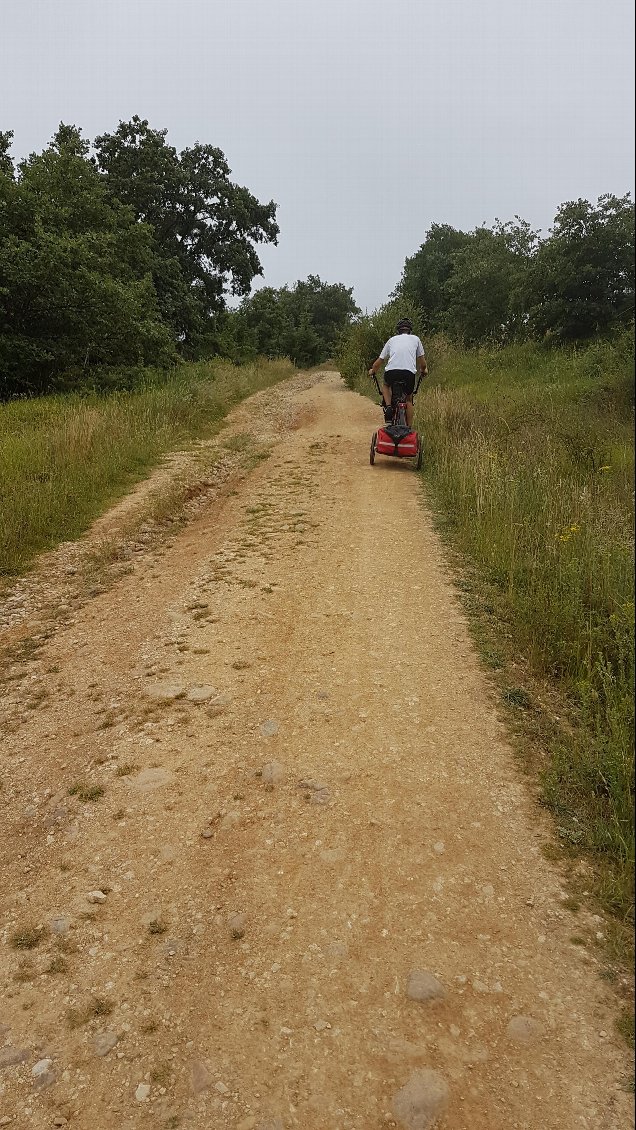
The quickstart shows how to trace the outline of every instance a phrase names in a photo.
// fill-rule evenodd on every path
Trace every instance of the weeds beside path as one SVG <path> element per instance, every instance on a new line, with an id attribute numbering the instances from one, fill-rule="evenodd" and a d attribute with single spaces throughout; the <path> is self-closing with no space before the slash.
<path id="1" fill-rule="evenodd" d="M 444 541 L 458 553 L 459 584 L 484 661 L 496 673 L 505 707 L 541 777 L 544 802 L 552 809 L 563 849 L 575 859 L 594 858 L 597 880 L 595 891 L 631 935 L 634 902 L 633 743 L 634 727 L 633 334 L 574 352 L 542 350 L 532 343 L 498 350 L 461 350 L 438 338 L 430 347 L 431 377 L 417 403 L 417 420 L 425 442 L 424 478 Z M 349 384 L 354 387 L 366 361 L 350 344 L 345 356 Z M 368 392 L 368 382 L 360 381 L 360 391 Z"/>
<path id="2" fill-rule="evenodd" d="M 0 576 L 22 573 L 38 554 L 82 533 L 96 516 L 146 474 L 166 454 L 185 442 L 212 436 L 231 407 L 248 396 L 293 374 L 291 362 L 263 362 L 237 367 L 224 362 L 185 364 L 168 377 L 157 377 L 138 390 L 100 395 L 64 395 L 0 404 L 0 495 L 2 502 L 0 533 Z"/>

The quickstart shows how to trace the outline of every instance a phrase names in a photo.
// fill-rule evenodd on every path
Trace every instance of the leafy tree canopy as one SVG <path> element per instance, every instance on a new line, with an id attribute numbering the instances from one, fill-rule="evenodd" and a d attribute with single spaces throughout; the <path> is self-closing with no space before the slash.
<path id="1" fill-rule="evenodd" d="M 66 385 L 91 383 L 93 375 L 118 367 L 170 363 L 180 355 L 199 356 L 219 351 L 226 295 L 247 296 L 254 277 L 263 272 L 255 249 L 262 242 L 277 242 L 276 204 L 261 204 L 247 189 L 233 183 L 223 152 L 213 146 L 197 144 L 180 153 L 166 141 L 166 130 L 154 130 L 138 116 L 95 141 L 95 152 L 77 127 L 62 123 L 47 149 L 15 165 L 10 156 L 11 132 L 0 132 L 0 396 L 39 392 Z"/>
<path id="2" fill-rule="evenodd" d="M 247 295 L 254 277 L 263 273 L 254 245 L 277 241 L 276 203 L 261 204 L 246 188 L 233 184 L 224 154 L 215 146 L 198 144 L 179 152 L 166 141 L 167 130 L 153 130 L 146 121 L 136 116 L 129 122 L 121 122 L 114 133 L 102 135 L 95 140 L 96 164 L 112 197 L 129 206 L 138 220 L 152 226 L 155 261 L 153 275 L 162 314 L 189 353 L 197 352 L 214 330 L 214 315 L 224 308 L 226 294 Z"/>
<path id="3" fill-rule="evenodd" d="M 161 322 L 150 271 L 152 260 L 152 231 L 148 225 L 138 223 L 131 210 L 109 196 L 98 172 L 87 159 L 88 145 L 75 127 L 62 125 L 46 150 L 13 166 L 9 154 L 10 134 L 1 135 L 0 149 L 0 396 L 39 392 L 55 387 L 63 374 L 85 373 L 89 366 L 136 365 L 164 361 L 173 354 L 170 333 Z"/>
<path id="4" fill-rule="evenodd" d="M 426 240 L 412 257 L 406 259 L 401 281 L 392 297 L 412 302 L 421 310 L 427 333 L 439 332 L 443 327 L 443 318 L 446 307 L 446 297 L 445 288 L 454 270 L 455 256 L 470 239 L 469 235 L 446 224 L 433 223 L 427 235 Z"/>
<path id="5" fill-rule="evenodd" d="M 235 333 L 237 342 L 243 342 L 253 355 L 260 354 L 270 357 L 288 356 L 298 365 L 313 365 L 325 360 L 333 354 L 338 338 L 359 310 L 352 296 L 352 289 L 340 284 L 326 284 L 317 276 L 311 275 L 304 281 L 298 281 L 293 288 L 262 288 L 243 303 L 235 316 Z"/>
<path id="6" fill-rule="evenodd" d="M 531 272 L 531 320 L 534 331 L 539 335 L 566 341 L 589 338 L 614 326 L 627 324 L 634 319 L 634 208 L 629 194 L 621 197 L 608 194 L 600 197 L 595 206 L 583 199 L 565 203 L 558 210 L 550 236 L 540 247 Z"/>
<path id="7" fill-rule="evenodd" d="M 482 226 L 466 234 L 447 225 L 433 224 L 418 251 L 405 262 L 402 278 L 392 297 L 408 299 L 421 309 L 427 333 L 443 331 L 466 344 L 507 341 L 531 335 L 561 341 L 581 340 L 630 322 L 634 316 L 634 210 L 630 196 L 601 196 L 595 206 L 584 199 L 561 205 L 548 236 L 543 239 L 521 218 L 505 223 L 498 221 L 491 227 Z"/>
<path id="8" fill-rule="evenodd" d="M 526 334 L 527 272 L 539 239 L 528 224 L 518 218 L 505 224 L 497 221 L 493 228 L 480 227 L 468 236 L 453 256 L 452 268 L 442 290 L 445 307 L 439 316 L 440 327 L 448 331 L 451 336 L 469 345 L 488 340 L 501 343 Z"/>

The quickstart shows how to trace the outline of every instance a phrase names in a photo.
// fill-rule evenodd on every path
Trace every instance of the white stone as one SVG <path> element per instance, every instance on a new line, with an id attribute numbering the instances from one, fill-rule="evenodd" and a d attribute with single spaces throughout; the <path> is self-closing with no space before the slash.
<path id="1" fill-rule="evenodd" d="M 422 1003 L 426 1003 L 445 998 L 446 991 L 442 983 L 429 971 L 412 970 L 408 977 L 406 989 L 406 993 L 409 998 Z"/>
<path id="2" fill-rule="evenodd" d="M 162 702 L 169 702 L 174 701 L 182 697 L 185 693 L 186 689 L 184 685 L 179 683 L 159 682 L 151 685 L 145 688 L 146 695 L 155 701 Z"/>
<path id="3" fill-rule="evenodd" d="M 211 686 L 207 685 L 195 685 L 188 690 L 187 695 L 188 700 L 196 704 L 207 702 L 211 699 L 218 695 L 217 690 Z"/>
<path id="4" fill-rule="evenodd" d="M 406 1085 L 395 1096 L 392 1104 L 393 1112 L 400 1126 L 407 1130 L 432 1130 L 443 1114 L 448 1104 L 449 1090 L 445 1080 L 435 1070 L 423 1069 L 413 1073 Z"/>
<path id="5" fill-rule="evenodd" d="M 48 1072 L 52 1065 L 52 1060 L 47 1058 L 39 1061 L 33 1066 L 31 1073 L 33 1077 L 38 1077 L 43 1075 Z"/>
<path id="6" fill-rule="evenodd" d="M 151 792 L 161 787 L 171 784 L 174 779 L 174 775 L 170 772 L 160 767 L 144 769 L 134 777 L 126 778 L 127 783 L 130 788 L 136 791 L 143 792 Z"/>
<path id="7" fill-rule="evenodd" d="M 527 1044 L 540 1037 L 543 1031 L 543 1027 L 540 1022 L 531 1017 L 521 1015 L 517 1015 L 510 1020 L 506 1030 L 508 1038 L 514 1043 Z"/>
<path id="8" fill-rule="evenodd" d="M 281 783 L 284 777 L 284 768 L 278 761 L 272 761 L 264 766 L 262 773 L 262 780 L 266 786 L 273 787 Z"/>

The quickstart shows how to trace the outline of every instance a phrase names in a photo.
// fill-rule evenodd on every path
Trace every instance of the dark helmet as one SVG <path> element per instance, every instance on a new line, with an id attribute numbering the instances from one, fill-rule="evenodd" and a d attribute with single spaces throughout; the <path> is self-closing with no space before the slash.
<path id="1" fill-rule="evenodd" d="M 413 328 L 412 323 L 409 318 L 404 318 L 397 322 L 396 331 L 397 334 L 404 333 L 411 333 Z"/>

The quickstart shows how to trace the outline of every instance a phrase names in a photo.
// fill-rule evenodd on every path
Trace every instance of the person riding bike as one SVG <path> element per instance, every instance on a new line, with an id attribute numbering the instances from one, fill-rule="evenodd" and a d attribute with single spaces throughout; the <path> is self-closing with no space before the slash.
<path id="1" fill-rule="evenodd" d="M 404 385 L 407 394 L 406 421 L 408 426 L 412 427 L 414 411 L 413 398 L 416 375 L 419 368 L 422 377 L 427 376 L 428 370 L 424 349 L 420 338 L 412 332 L 412 323 L 407 317 L 397 322 L 396 333 L 385 344 L 379 356 L 368 371 L 368 376 L 373 377 L 385 362 L 386 364 L 382 392 L 385 409 L 385 418 L 387 422 L 391 417 L 392 386 L 394 382 L 399 381 Z"/>

